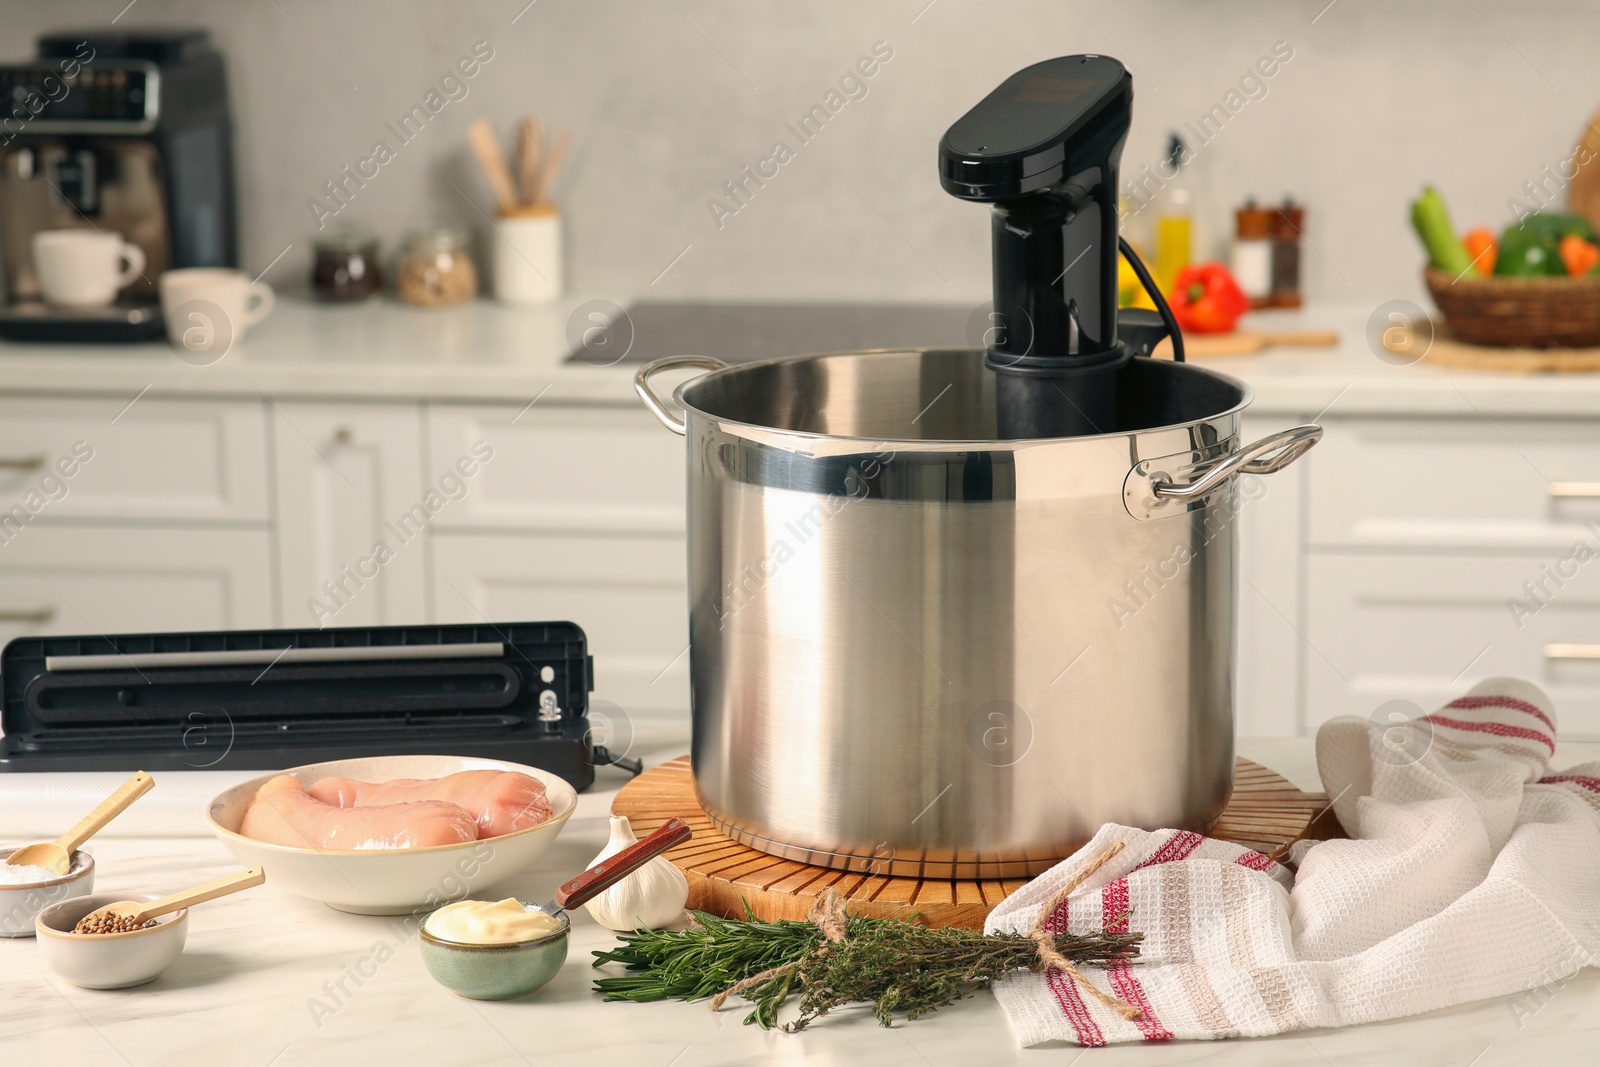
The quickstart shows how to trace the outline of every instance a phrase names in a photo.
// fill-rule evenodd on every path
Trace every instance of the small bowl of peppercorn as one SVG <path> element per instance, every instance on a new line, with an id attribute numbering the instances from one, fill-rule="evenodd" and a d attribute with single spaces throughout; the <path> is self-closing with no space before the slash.
<path id="1" fill-rule="evenodd" d="M 119 893 L 91 895 L 66 899 L 42 909 L 35 918 L 35 928 L 42 959 L 50 970 L 72 984 L 89 989 L 120 989 L 149 983 L 165 971 L 182 953 L 187 933 L 187 908 L 152 920 L 135 929 L 122 929 L 107 923 L 105 932 L 74 933 L 79 921 L 97 909 L 120 901 L 149 902 L 159 898 L 155 895 Z"/>

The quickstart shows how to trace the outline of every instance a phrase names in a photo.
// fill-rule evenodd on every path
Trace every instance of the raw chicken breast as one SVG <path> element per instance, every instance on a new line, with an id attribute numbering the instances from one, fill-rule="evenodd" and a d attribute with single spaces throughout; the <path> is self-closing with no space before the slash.
<path id="1" fill-rule="evenodd" d="M 400 849 L 455 844 L 477 839 L 477 825 L 472 814 L 457 805 L 436 800 L 346 809 L 316 799 L 298 779 L 280 774 L 263 783 L 252 800 L 239 829 L 242 835 L 273 844 L 324 849 Z"/>
<path id="2" fill-rule="evenodd" d="M 515 772 L 485 769 L 459 772 L 435 779 L 397 779 L 378 784 L 336 777 L 322 778 L 310 787 L 309 793 L 319 800 L 347 809 L 421 801 L 445 801 L 463 808 L 475 816 L 479 839 L 494 837 L 541 824 L 551 817 L 552 811 L 543 783 L 530 776 Z"/>

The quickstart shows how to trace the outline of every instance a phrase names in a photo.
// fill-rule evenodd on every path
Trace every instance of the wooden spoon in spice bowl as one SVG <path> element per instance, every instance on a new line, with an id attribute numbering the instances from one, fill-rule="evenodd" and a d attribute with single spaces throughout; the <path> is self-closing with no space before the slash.
<path id="1" fill-rule="evenodd" d="M 139 929 L 151 919 L 262 884 L 265 880 L 263 867 L 255 867 L 244 871 L 222 877 L 195 887 L 148 902 L 120 901 L 98 908 L 81 918 L 72 931 L 76 934 L 121 933 Z"/>
<path id="2" fill-rule="evenodd" d="M 153 777 L 141 770 L 133 775 L 82 820 L 55 841 L 25 845 L 13 851 L 5 862 L 11 865 L 43 867 L 59 875 L 70 874 L 72 853 L 97 832 L 155 785 Z"/>

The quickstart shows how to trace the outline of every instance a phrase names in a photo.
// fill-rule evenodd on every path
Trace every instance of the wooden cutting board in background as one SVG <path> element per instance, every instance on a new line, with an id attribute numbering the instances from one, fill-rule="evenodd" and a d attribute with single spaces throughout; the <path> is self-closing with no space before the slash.
<path id="1" fill-rule="evenodd" d="M 1223 334 L 1206 334 L 1184 333 L 1186 357 L 1204 357 L 1250 355 L 1274 346 L 1326 347 L 1338 344 L 1340 335 L 1334 331 L 1281 331 L 1244 330 Z M 1155 347 L 1153 355 L 1158 358 L 1171 358 L 1171 340 L 1164 340 Z"/>

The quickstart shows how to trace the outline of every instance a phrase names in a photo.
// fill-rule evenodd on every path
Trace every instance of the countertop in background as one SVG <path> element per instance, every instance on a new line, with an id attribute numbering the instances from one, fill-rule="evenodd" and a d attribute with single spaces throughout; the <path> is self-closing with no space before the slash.
<path id="1" fill-rule="evenodd" d="M 583 911 L 574 915 L 568 963 L 549 987 L 521 1001 L 488 1003 L 460 1000 L 433 983 L 422 967 L 414 938 L 390 919 L 345 914 L 276 890 L 270 884 L 195 908 L 185 953 L 167 973 L 148 986 L 126 991 L 87 991 L 65 984 L 44 970 L 32 939 L 0 940 L 0 1044 L 6 1064 L 206 1065 L 210 1067 L 294 1067 L 307 1064 L 468 1064 L 479 1067 L 574 1064 L 623 1061 L 639 1067 L 704 1067 L 739 1064 L 826 1065 L 868 1063 L 890 1067 L 967 1067 L 978 1064 L 1095 1064 L 1224 1064 L 1242 1067 L 1341 1067 L 1346 1064 L 1403 1063 L 1410 1067 L 1495 1067 L 1514 1064 L 1592 1064 L 1600 1036 L 1600 970 L 1589 969 L 1570 980 L 1518 999 L 1500 998 L 1379 1024 L 1238 1041 L 1125 1046 L 1087 1052 L 1072 1047 L 1020 1051 L 991 995 L 985 991 L 920 1021 L 882 1029 L 864 1008 L 843 1009 L 803 1034 L 768 1033 L 742 1025 L 739 1007 L 714 1015 L 702 1004 L 606 1004 L 591 992 L 590 953 L 613 942 Z M 238 864 L 209 836 L 119 837 L 138 828 L 137 805 L 96 841 L 97 890 L 169 891 L 235 870 Z M 529 870 L 498 889 L 539 901 L 588 862 L 607 840 L 606 816 L 623 774 L 604 768 L 553 847 Z M 1311 740 L 1241 739 L 1240 751 L 1307 788 L 1318 787 Z M 635 752 L 654 766 L 687 748 L 686 727 L 661 724 L 638 731 Z M 215 782 L 158 779 L 158 790 L 138 803 L 208 791 Z M 0 795 L 0 837 L 19 830 L 14 795 Z M 1562 745 L 1554 766 L 1595 758 L 1600 746 Z"/>
<path id="2" fill-rule="evenodd" d="M 164 343 L 129 346 L 64 346 L 0 343 L 0 394 L 51 394 L 146 396 L 475 401 L 634 405 L 631 363 L 597 366 L 564 361 L 597 298 L 578 296 L 541 309 L 512 309 L 484 300 L 451 309 L 413 309 L 386 298 L 355 306 L 329 306 L 290 296 L 232 352 L 207 367 L 186 364 Z M 1243 326 L 1260 329 L 1335 329 L 1342 343 L 1332 348 L 1276 348 L 1257 355 L 1207 358 L 1202 365 L 1244 378 L 1256 391 L 1251 413 L 1310 416 L 1326 410 L 1338 415 L 1527 416 L 1588 416 L 1600 414 L 1600 375 L 1511 375 L 1392 364 L 1375 356 L 1366 337 L 1374 308 L 1366 304 L 1326 302 L 1295 312 L 1264 312 L 1247 317 Z"/>

